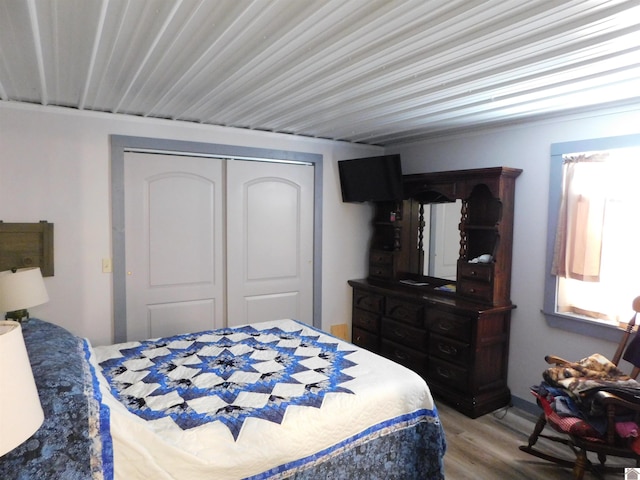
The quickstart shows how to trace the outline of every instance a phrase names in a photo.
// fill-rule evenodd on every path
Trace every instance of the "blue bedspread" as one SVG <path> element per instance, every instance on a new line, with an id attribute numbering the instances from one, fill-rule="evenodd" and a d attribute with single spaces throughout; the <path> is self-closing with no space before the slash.
<path id="1" fill-rule="evenodd" d="M 110 477 L 111 447 L 108 432 L 108 416 L 101 408 L 94 375 L 86 359 L 88 343 L 55 325 L 34 318 L 21 325 L 45 417 L 43 424 L 33 436 L 17 448 L 0 458 L 0 479 L 7 480 L 55 479 L 66 480 L 97 479 Z"/>

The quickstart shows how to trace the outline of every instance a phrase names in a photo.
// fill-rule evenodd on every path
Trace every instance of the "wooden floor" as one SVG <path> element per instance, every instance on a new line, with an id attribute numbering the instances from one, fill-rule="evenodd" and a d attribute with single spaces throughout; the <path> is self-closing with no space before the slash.
<path id="1" fill-rule="evenodd" d="M 511 480 L 540 480 L 571 479 L 571 471 L 518 450 L 520 445 L 526 445 L 528 437 L 532 431 L 536 418 L 529 414 L 513 407 L 497 411 L 474 420 L 459 413 L 441 402 L 436 401 L 437 406 L 445 432 L 447 443 L 447 452 L 445 456 L 445 476 L 447 480 Z M 537 443 L 542 447 L 561 454 L 564 458 L 571 459 L 573 454 L 568 447 L 542 439 Z M 616 474 L 598 475 L 587 472 L 583 480 L 599 479 L 614 480 L 624 480 L 624 473 Z"/>

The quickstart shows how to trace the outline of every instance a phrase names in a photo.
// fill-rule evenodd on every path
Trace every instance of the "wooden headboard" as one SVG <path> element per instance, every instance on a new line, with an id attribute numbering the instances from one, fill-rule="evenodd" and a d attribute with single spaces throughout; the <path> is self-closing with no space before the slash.
<path id="1" fill-rule="evenodd" d="M 54 276 L 53 222 L 41 221 L 37 223 L 5 223 L 0 220 L 0 271 L 9 270 L 15 268 L 40 267 L 43 276 Z"/>

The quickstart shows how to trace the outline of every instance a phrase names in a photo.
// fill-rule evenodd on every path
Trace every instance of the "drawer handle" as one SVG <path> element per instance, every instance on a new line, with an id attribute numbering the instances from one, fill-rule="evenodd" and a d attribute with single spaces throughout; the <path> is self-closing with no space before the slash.
<path id="1" fill-rule="evenodd" d="M 471 276 L 476 276 L 477 274 L 478 273 L 474 270 L 471 270 L 470 273 Z"/>
<path id="2" fill-rule="evenodd" d="M 404 319 L 408 318 L 410 314 L 407 310 L 402 307 L 395 307 L 390 310 L 390 314 L 391 314 L 399 318 L 403 318 Z"/>
<path id="3" fill-rule="evenodd" d="M 359 342 L 361 339 L 361 337 L 359 336 L 356 337 L 356 342 Z"/>
<path id="4" fill-rule="evenodd" d="M 445 344 L 439 343 L 438 345 L 438 349 L 442 352 L 448 355 L 457 355 L 458 351 L 457 348 Z"/>
<path id="5" fill-rule="evenodd" d="M 438 329 L 442 330 L 443 331 L 449 331 L 453 329 L 453 324 L 448 322 L 439 322 L 438 325 Z"/>
<path id="6" fill-rule="evenodd" d="M 405 360 L 406 358 L 405 356 L 401 354 L 396 351 L 394 353 L 395 358 L 399 359 L 400 360 Z"/>
<path id="7" fill-rule="evenodd" d="M 398 330 L 394 330 L 393 333 L 395 337 L 403 339 L 405 336 L 404 332 Z"/>
<path id="8" fill-rule="evenodd" d="M 471 293 L 475 293 L 476 291 L 476 289 L 472 288 L 470 288 L 469 291 Z"/>
<path id="9" fill-rule="evenodd" d="M 438 375 L 439 375 L 445 378 L 451 378 L 452 376 L 449 370 L 446 369 L 441 367 L 438 367 L 437 370 Z"/>
<path id="10" fill-rule="evenodd" d="M 362 301 L 361 301 L 359 305 L 362 308 L 364 308 L 368 310 L 378 310 L 378 304 L 374 301 L 370 299 L 366 299 Z"/>

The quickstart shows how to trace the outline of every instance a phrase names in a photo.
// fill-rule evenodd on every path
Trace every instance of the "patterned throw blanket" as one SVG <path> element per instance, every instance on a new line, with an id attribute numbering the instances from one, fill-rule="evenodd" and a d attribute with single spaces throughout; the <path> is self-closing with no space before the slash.
<path id="1" fill-rule="evenodd" d="M 543 374 L 544 379 L 551 385 L 563 388 L 575 397 L 582 397 L 599 390 L 604 390 L 618 393 L 628 398 L 640 398 L 640 383 L 626 375 L 604 356 L 600 354 L 594 354 L 577 362 L 567 362 L 562 365 L 548 368 Z"/>

